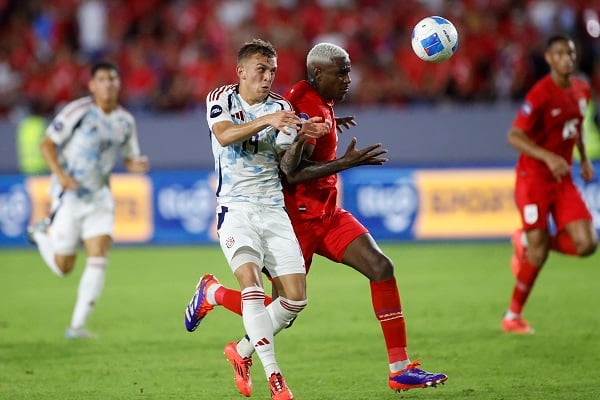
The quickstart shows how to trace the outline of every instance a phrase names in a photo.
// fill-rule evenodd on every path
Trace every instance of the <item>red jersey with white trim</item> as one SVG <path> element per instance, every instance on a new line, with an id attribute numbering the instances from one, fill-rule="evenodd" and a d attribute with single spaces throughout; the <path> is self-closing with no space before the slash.
<path id="1" fill-rule="evenodd" d="M 571 77 L 571 86 L 567 88 L 562 88 L 557 85 L 548 74 L 537 82 L 529 91 L 514 121 L 513 126 L 524 131 L 534 143 L 564 158 L 571 166 L 573 151 L 577 138 L 581 135 L 583 120 L 590 97 L 590 86 L 584 81 L 575 77 Z M 517 165 L 517 172 L 538 177 L 553 180 L 551 172 L 543 162 L 521 153 Z"/>
<path id="2" fill-rule="evenodd" d="M 308 139 L 307 143 L 315 144 L 310 160 L 317 162 L 327 162 L 337 158 L 337 145 L 338 141 L 333 106 L 333 101 L 325 101 L 307 81 L 303 80 L 297 83 L 283 95 L 291 103 L 294 110 L 301 118 L 306 119 L 317 116 L 323 117 L 323 121 L 330 121 L 331 125 L 330 132 L 318 139 Z M 287 211 L 295 215 L 304 218 L 318 217 L 330 213 L 336 209 L 337 193 L 337 174 L 327 176 L 307 182 L 292 185 L 284 181 L 283 190 Z"/>

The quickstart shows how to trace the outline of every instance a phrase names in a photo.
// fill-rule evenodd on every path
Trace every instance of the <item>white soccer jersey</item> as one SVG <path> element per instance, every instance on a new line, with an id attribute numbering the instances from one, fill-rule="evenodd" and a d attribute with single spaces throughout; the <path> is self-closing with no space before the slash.
<path id="1" fill-rule="evenodd" d="M 218 181 L 217 194 L 217 202 L 221 205 L 238 202 L 247 202 L 271 206 L 279 206 L 283 207 L 284 203 L 278 167 L 278 152 L 282 150 L 276 146 L 276 140 L 278 132 L 274 127 L 267 127 L 245 141 L 229 145 L 224 147 L 213 137 L 212 128 L 215 123 L 223 121 L 230 121 L 237 125 L 254 120 L 259 117 L 283 110 L 292 110 L 291 105 L 282 97 L 272 92 L 268 96 L 264 102 L 251 106 L 243 100 L 238 91 L 238 85 L 227 85 L 216 89 L 208 94 L 206 103 L 207 107 L 207 120 L 211 133 L 212 149 L 215 161 L 215 171 Z"/>
<path id="2" fill-rule="evenodd" d="M 107 187 L 109 176 L 117 161 L 119 154 L 123 157 L 135 157 L 140 155 L 139 146 L 134 118 L 129 112 L 119 106 L 109 114 L 105 114 L 93 101 L 92 97 L 84 97 L 67 104 L 62 111 L 58 113 L 45 132 L 48 137 L 60 147 L 59 154 L 59 161 L 63 169 L 79 183 L 78 197 L 86 196 Z M 55 196 L 63 190 L 54 176 L 50 192 Z"/>

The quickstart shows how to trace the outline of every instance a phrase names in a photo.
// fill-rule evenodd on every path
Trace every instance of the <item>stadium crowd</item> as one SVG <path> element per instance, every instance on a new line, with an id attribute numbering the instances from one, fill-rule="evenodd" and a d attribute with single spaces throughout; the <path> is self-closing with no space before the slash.
<path id="1" fill-rule="evenodd" d="M 16 109 L 30 108 L 33 103 L 49 115 L 66 102 L 86 93 L 90 62 L 105 58 L 120 65 L 123 81 L 122 102 L 134 112 L 184 112 L 202 107 L 208 90 L 224 83 L 235 82 L 235 49 L 247 40 L 258 37 L 271 41 L 277 48 L 279 65 L 274 90 L 282 92 L 305 74 L 304 56 L 315 42 L 326 41 L 341 45 L 349 51 L 353 65 L 353 88 L 346 102 L 358 105 L 389 104 L 399 106 L 440 102 L 494 102 L 520 99 L 533 82 L 547 71 L 542 55 L 546 37 L 555 31 L 570 34 L 579 46 L 581 72 L 590 80 L 597 96 L 600 92 L 600 45 L 598 21 L 599 0 L 466 0 L 462 1 L 426 0 L 225 0 L 219 1 L 165 0 L 0 0 L 0 118 L 6 118 Z M 418 20 L 428 15 L 442 15 L 454 23 L 459 33 L 459 50 L 449 62 L 428 65 L 413 55 L 410 43 L 411 30 Z"/>

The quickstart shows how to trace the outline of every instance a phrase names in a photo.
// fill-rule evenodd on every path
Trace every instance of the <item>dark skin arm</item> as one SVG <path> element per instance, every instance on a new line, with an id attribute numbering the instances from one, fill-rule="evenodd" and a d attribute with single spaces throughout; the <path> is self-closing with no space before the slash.
<path id="1" fill-rule="evenodd" d="M 353 138 L 342 157 L 328 162 L 316 162 L 309 160 L 315 145 L 305 143 L 306 139 L 298 138 L 284 154 L 280 162 L 281 169 L 286 176 L 288 182 L 293 184 L 328 176 L 357 166 L 366 165 L 381 165 L 388 161 L 388 159 L 379 157 L 388 151 L 385 149 L 381 149 L 381 143 L 371 145 L 363 149 L 356 149 L 356 138 Z"/>
<path id="2" fill-rule="evenodd" d="M 590 160 L 588 159 L 585 147 L 585 143 L 583 140 L 583 136 L 584 135 L 580 134 L 577 139 L 576 146 L 580 156 L 581 161 L 580 164 L 580 170 L 581 168 L 580 174 L 583 180 L 587 182 L 591 181 L 594 177 L 595 173 L 594 172 L 594 168 Z"/>

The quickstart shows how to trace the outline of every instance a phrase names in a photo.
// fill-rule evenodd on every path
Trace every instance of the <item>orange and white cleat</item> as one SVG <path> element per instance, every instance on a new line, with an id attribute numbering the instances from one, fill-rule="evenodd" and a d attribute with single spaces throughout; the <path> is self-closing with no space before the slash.
<path id="1" fill-rule="evenodd" d="M 289 388 L 288 388 L 286 383 L 281 373 L 272 373 L 269 379 L 269 383 L 271 394 L 271 400 L 293 400 L 293 395 Z"/>
<path id="2" fill-rule="evenodd" d="M 252 365 L 252 357 L 241 357 L 238 352 L 236 346 L 236 342 L 231 342 L 226 345 L 224 352 L 234 371 L 234 379 L 239 392 L 246 397 L 250 397 L 252 392 L 252 383 L 250 375 L 250 368 Z"/>
<path id="3" fill-rule="evenodd" d="M 532 328 L 526 320 L 521 317 L 516 318 L 512 319 L 503 318 L 502 323 L 502 329 L 504 332 L 518 334 L 532 334 L 536 331 Z"/>

